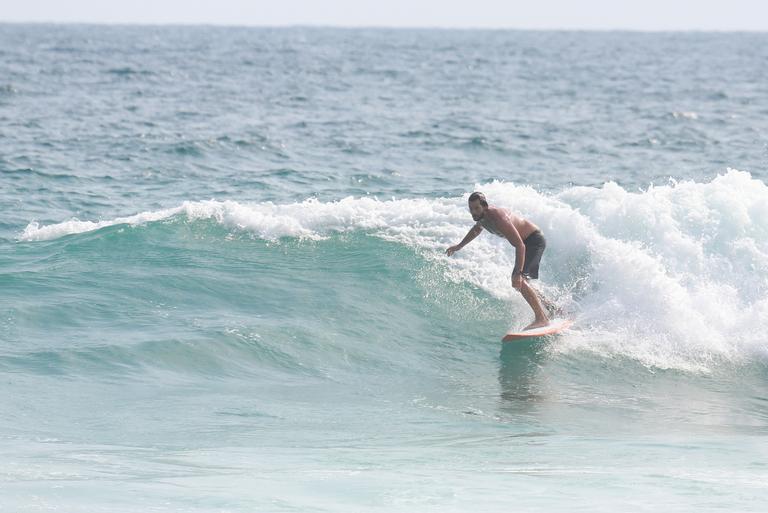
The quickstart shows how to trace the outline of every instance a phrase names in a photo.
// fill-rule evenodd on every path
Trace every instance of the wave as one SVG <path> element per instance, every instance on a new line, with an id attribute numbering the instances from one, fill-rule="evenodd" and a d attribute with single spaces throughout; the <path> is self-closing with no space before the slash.
<path id="1" fill-rule="evenodd" d="M 542 264 L 541 290 L 577 317 L 576 329 L 551 347 L 556 352 L 590 351 L 607 357 L 620 356 L 633 358 L 649 366 L 708 372 L 724 361 L 737 363 L 768 358 L 768 207 L 768 187 L 748 173 L 730 170 L 709 182 L 676 182 L 631 192 L 610 181 L 601 187 L 572 187 L 551 195 L 511 183 L 495 182 L 475 185 L 495 204 L 511 209 L 535 221 L 543 230 L 549 243 Z M 461 239 L 472 224 L 464 197 L 379 200 L 367 197 L 321 202 L 313 199 L 291 204 L 257 203 L 245 204 L 234 201 L 188 201 L 177 207 L 100 221 L 71 220 L 43 227 L 32 221 L 17 238 L 22 241 L 50 240 L 121 224 L 139 226 L 149 223 L 212 220 L 225 228 L 268 241 L 290 238 L 321 240 L 337 233 L 360 231 L 407 246 L 442 267 L 444 281 L 468 284 L 510 304 L 511 316 L 522 324 L 531 313 L 509 283 L 509 272 L 515 257 L 507 241 L 486 234 L 449 259 L 443 249 Z"/>

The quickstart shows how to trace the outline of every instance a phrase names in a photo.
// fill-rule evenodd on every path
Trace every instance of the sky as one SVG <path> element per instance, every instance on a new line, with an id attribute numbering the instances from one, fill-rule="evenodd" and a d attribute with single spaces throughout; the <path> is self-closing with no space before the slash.
<path id="1" fill-rule="evenodd" d="M 0 0 L 0 22 L 67 22 L 141 24 L 199 24 L 265 26 L 307 25 L 334 26 L 439 27 L 472 28 L 562 29 L 610 30 L 615 29 L 644 30 L 673 30 L 768 31 L 768 0 L 463 0 L 206 0 Z"/>

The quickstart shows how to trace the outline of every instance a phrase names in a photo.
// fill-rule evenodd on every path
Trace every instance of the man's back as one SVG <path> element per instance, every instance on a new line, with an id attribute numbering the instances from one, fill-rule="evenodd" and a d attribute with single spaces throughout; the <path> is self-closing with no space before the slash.
<path id="1" fill-rule="evenodd" d="M 490 232 L 502 237 L 504 236 L 498 228 L 499 219 L 505 218 L 513 225 L 520 235 L 521 239 L 525 239 L 531 234 L 540 229 L 534 223 L 524 218 L 515 215 L 509 211 L 501 207 L 489 206 L 485 212 L 484 216 L 477 223 Z"/>

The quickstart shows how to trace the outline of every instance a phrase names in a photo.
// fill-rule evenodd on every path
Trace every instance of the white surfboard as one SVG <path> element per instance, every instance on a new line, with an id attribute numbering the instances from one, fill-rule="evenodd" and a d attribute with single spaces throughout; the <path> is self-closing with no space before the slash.
<path id="1" fill-rule="evenodd" d="M 542 337 L 552 335 L 559 333 L 572 325 L 573 321 L 569 319 L 553 319 L 547 326 L 515 332 L 509 332 L 503 337 L 502 341 L 507 342 L 529 338 Z"/>

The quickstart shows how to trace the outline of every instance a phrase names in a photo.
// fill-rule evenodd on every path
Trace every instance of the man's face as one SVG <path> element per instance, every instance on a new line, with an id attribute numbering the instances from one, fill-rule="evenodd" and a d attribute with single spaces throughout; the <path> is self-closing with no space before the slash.
<path id="1" fill-rule="evenodd" d="M 479 221 L 483 218 L 486 207 L 483 206 L 479 200 L 468 202 L 470 212 L 472 217 L 475 221 Z"/>

